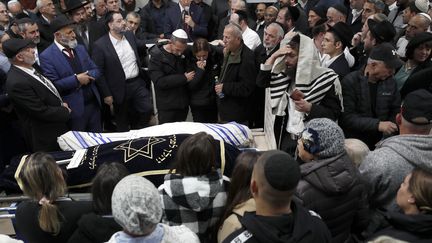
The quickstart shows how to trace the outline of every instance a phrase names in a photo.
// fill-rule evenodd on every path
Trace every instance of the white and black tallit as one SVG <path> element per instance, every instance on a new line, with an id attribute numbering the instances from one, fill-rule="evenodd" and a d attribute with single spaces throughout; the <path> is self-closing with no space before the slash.
<path id="1" fill-rule="evenodd" d="M 215 225 L 223 214 L 226 201 L 226 192 L 224 179 L 219 169 L 206 175 L 197 177 L 187 177 L 177 174 L 167 174 L 163 184 L 158 188 L 163 204 L 164 211 L 163 215 L 162 222 L 171 225 L 184 225 L 197 234 L 202 242 L 205 242 L 212 229 L 211 227 Z"/>
<path id="2" fill-rule="evenodd" d="M 295 84 L 291 84 L 292 79 L 286 75 L 286 67 L 284 61 L 285 57 L 281 57 L 276 60 L 271 72 L 270 89 L 272 110 L 274 115 L 283 116 L 288 106 L 289 117 L 288 122 L 287 131 L 293 134 L 298 134 L 303 131 L 304 127 L 303 119 L 305 114 L 294 109 L 295 106 L 293 100 L 289 98 L 290 93 L 297 88 L 305 94 L 305 100 L 313 104 L 319 104 L 329 90 L 334 85 L 335 91 L 341 102 L 342 108 L 342 88 L 337 74 L 332 69 L 321 67 L 319 58 L 312 39 L 304 35 L 300 34 L 300 40 L 299 54 L 296 72 Z M 286 45 L 291 40 L 287 38 L 282 41 L 281 46 Z"/>

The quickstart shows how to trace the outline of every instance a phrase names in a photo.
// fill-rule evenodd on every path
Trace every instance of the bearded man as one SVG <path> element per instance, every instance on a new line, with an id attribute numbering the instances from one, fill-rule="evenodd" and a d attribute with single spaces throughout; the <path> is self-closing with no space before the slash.
<path id="1" fill-rule="evenodd" d="M 61 96 L 69 105 L 72 111 L 68 125 L 70 130 L 93 132 L 101 132 L 102 128 L 100 114 L 100 96 L 94 81 L 100 76 L 99 70 L 89 56 L 84 46 L 78 45 L 74 29 L 74 21 L 68 19 L 64 16 L 59 16 L 50 23 L 54 33 L 54 42 L 40 55 L 41 67 L 45 76 L 52 80 L 54 84 Z"/>

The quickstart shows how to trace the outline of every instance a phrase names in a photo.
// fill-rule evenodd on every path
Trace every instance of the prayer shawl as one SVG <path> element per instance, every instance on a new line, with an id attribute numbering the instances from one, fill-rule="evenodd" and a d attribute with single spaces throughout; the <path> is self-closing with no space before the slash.
<path id="1" fill-rule="evenodd" d="M 78 167 L 65 170 L 67 177 L 66 181 L 69 189 L 87 187 L 91 186 L 91 182 L 100 166 L 104 163 L 109 162 L 117 162 L 125 165 L 130 173 L 145 177 L 153 183 L 157 187 L 163 183 L 164 177 L 169 171 L 174 161 L 180 145 L 190 135 L 180 134 L 175 135 L 154 137 L 149 137 L 115 142 L 91 147 L 86 150 L 84 155 L 80 161 Z M 223 174 L 229 177 L 235 164 L 235 160 L 240 152 L 237 148 L 221 141 L 216 144 L 216 167 L 220 169 Z M 14 184 L 21 183 L 17 179 L 22 167 L 25 162 L 25 156 L 21 160 L 11 164 L 3 173 L 0 181 L 0 185 L 7 185 L 11 191 L 19 191 L 18 187 L 10 187 Z M 71 156 L 71 152 L 56 152 L 55 155 L 59 155 L 65 153 Z"/>
<path id="2" fill-rule="evenodd" d="M 226 195 L 223 177 L 219 169 L 206 175 L 194 177 L 187 177 L 177 174 L 169 174 L 165 176 L 165 181 L 159 188 L 160 195 L 163 203 L 164 211 L 162 222 L 171 225 L 184 225 L 196 233 L 202 242 L 206 242 L 210 239 L 207 239 L 212 230 L 211 226 L 215 225 L 223 214 L 226 201 Z"/>
<path id="3" fill-rule="evenodd" d="M 238 147 L 250 147 L 253 143 L 252 131 L 246 126 L 233 122 L 222 124 L 183 122 L 176 122 L 174 123 L 166 123 L 161 125 L 153 126 L 138 130 L 132 130 L 128 132 L 114 133 L 96 133 L 86 132 L 70 131 L 58 137 L 57 141 L 61 149 L 65 151 L 84 149 L 89 147 L 116 141 L 134 139 L 142 137 L 159 136 L 163 136 L 175 134 L 194 134 L 200 132 L 205 132 L 213 136 L 214 139 L 222 141 Z"/>
<path id="4" fill-rule="evenodd" d="M 314 46 L 313 40 L 304 35 L 300 34 L 300 43 L 298 60 L 295 80 L 295 84 L 291 84 L 292 79 L 286 75 L 286 66 L 284 62 L 284 56 L 277 59 L 272 67 L 270 85 L 271 102 L 273 114 L 279 116 L 285 116 L 285 111 L 288 107 L 289 116 L 287 130 L 291 134 L 300 134 L 304 128 L 304 113 L 295 110 L 295 105 L 293 101 L 289 96 L 293 90 L 297 89 L 304 93 L 305 100 L 313 104 L 319 104 L 329 90 L 334 85 L 336 94 L 339 98 L 342 106 L 342 89 L 337 75 L 332 69 L 321 67 L 319 58 Z M 286 45 L 290 42 L 291 38 L 286 38 L 282 41 L 281 46 Z"/>

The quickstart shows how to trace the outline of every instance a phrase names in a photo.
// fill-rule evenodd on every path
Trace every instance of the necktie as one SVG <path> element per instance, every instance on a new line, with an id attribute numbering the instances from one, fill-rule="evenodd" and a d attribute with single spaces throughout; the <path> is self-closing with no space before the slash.
<path id="1" fill-rule="evenodd" d="M 189 37 L 189 25 L 186 23 L 185 18 L 187 14 L 188 13 L 184 10 L 182 11 L 183 21 L 183 29 L 188 35 Z"/>
<path id="2" fill-rule="evenodd" d="M 71 59 L 75 58 L 74 57 L 74 55 L 72 49 L 68 48 L 64 48 L 63 51 L 63 53 L 64 51 L 66 55 Z"/>
<path id="3" fill-rule="evenodd" d="M 61 103 L 63 102 L 61 97 L 59 93 L 55 87 L 50 80 L 46 79 L 45 77 L 35 70 L 34 72 L 34 76 L 35 75 L 44 83 L 46 87 L 60 99 Z"/>
<path id="4" fill-rule="evenodd" d="M 81 28 L 81 36 L 83 40 L 84 44 L 88 50 L 89 43 L 86 32 L 87 32 L 87 27 L 86 25 L 82 25 Z"/>

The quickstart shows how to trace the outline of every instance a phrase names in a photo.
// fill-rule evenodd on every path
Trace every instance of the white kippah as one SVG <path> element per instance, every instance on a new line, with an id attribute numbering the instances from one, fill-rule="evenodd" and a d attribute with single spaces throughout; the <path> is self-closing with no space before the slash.
<path id="1" fill-rule="evenodd" d="M 429 4 L 428 0 L 415 0 L 415 5 L 421 12 L 426 13 L 427 13 L 427 12 L 429 8 Z"/>
<path id="2" fill-rule="evenodd" d="M 422 13 L 424 12 L 418 14 L 426 18 L 430 21 L 432 21 L 432 18 L 426 13 Z"/>
<path id="3" fill-rule="evenodd" d="M 172 34 L 174 37 L 184 39 L 188 39 L 187 33 L 182 29 L 179 29 L 175 30 Z"/>

